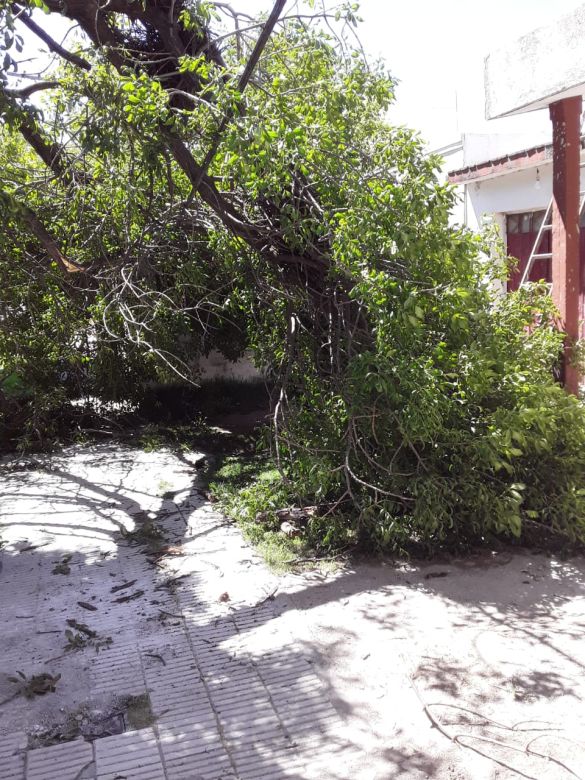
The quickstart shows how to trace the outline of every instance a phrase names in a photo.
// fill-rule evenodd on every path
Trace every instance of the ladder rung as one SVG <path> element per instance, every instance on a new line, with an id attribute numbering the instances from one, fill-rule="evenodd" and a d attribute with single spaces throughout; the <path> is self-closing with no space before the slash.
<path id="1" fill-rule="evenodd" d="M 552 253 L 540 253 L 538 254 L 533 254 L 532 257 L 533 260 L 551 259 L 552 257 Z"/>
<path id="2" fill-rule="evenodd" d="M 553 226 L 551 225 L 553 224 L 545 224 L 547 225 L 542 225 L 542 230 L 551 230 Z"/>

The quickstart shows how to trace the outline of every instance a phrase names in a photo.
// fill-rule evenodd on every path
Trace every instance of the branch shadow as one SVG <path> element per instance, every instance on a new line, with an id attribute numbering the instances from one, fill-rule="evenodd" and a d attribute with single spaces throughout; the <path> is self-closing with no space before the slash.
<path id="1" fill-rule="evenodd" d="M 205 505 L 199 474 L 188 461 L 174 460 L 187 468 L 175 492 L 141 488 L 132 482 L 137 456 L 132 450 L 103 446 L 89 450 L 90 472 L 78 473 L 67 456 L 22 474 L 13 472 L 4 478 L 2 526 L 43 531 L 47 522 L 54 546 L 21 553 L 5 549 L 0 555 L 12 564 L 0 574 L 0 586 L 6 594 L 20 579 L 18 567 L 45 571 L 43 584 L 51 584 L 47 571 L 73 543 L 86 546 L 74 559 L 77 581 L 99 582 L 114 574 L 130 579 L 146 570 L 153 584 L 125 608 L 100 606 L 100 626 L 111 632 L 115 642 L 89 664 L 107 676 L 114 691 L 149 693 L 162 757 L 169 778 L 190 778 L 212 765 L 212 778 L 324 777 L 343 780 L 357 748 L 339 719 L 357 717 L 352 705 L 327 672 L 335 654 L 343 654 L 346 642 L 358 641 L 349 631 L 330 642 L 331 658 L 324 658 L 320 644 L 294 637 L 286 646 L 257 647 L 255 633 L 291 612 L 307 612 L 359 597 L 358 611 L 363 619 L 397 633 L 405 629 L 401 599 L 422 596 L 462 609 L 479 633 L 517 636 L 544 649 L 577 675 L 585 665 L 578 654 L 566 649 L 582 638 L 582 623 L 558 620 L 568 599 L 585 596 L 585 565 L 581 559 L 564 562 L 543 558 L 523 559 L 516 568 L 513 592 L 508 578 L 501 576 L 511 560 L 509 556 L 484 556 L 440 566 L 359 563 L 322 582 L 300 580 L 292 593 L 279 593 L 265 603 L 246 603 L 245 598 L 210 608 L 209 601 L 198 595 L 206 584 L 204 556 L 195 556 L 201 570 L 188 572 L 167 589 L 169 573 L 148 562 L 145 549 L 130 543 L 123 533 L 146 521 L 162 526 L 168 543 L 178 547 L 204 540 L 221 545 L 224 523 L 214 515 L 193 523 L 193 517 Z M 567 695 L 578 701 L 569 678 L 557 669 L 524 669 L 506 675 L 483 658 L 484 667 L 472 671 L 487 684 L 509 686 L 525 698 L 553 699 Z M 469 670 L 464 661 L 436 657 L 425 659 L 412 670 L 413 681 L 427 692 L 445 697 L 446 704 L 462 696 Z M 383 749 L 384 779 L 441 775 L 446 766 L 444 757 L 406 748 L 398 742 Z M 21 504 L 34 500 L 46 509 L 35 519 Z M 66 603 L 77 619 L 89 619 L 73 596 Z M 105 558 L 87 548 L 92 539 L 107 545 Z M 48 631 L 64 623 L 60 614 L 46 617 Z M 54 650 L 57 634 L 45 634 L 41 647 Z M 22 655 L 29 650 L 20 634 Z M 117 457 L 116 479 L 110 476 Z M 26 603 L 25 592 L 14 604 Z M 357 757 L 357 764 L 367 762 L 367 756 Z M 73 517 L 59 523 L 65 512 Z M 479 696 L 471 705 L 485 704 Z"/>

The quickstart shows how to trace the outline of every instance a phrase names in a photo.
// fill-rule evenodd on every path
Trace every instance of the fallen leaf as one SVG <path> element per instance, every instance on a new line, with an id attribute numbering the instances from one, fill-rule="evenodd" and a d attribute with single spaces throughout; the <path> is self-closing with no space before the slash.
<path id="1" fill-rule="evenodd" d="M 56 563 L 52 570 L 52 574 L 58 574 L 69 575 L 71 570 L 69 564 L 73 556 L 69 554 L 63 557 L 60 562 Z"/>
<path id="2" fill-rule="evenodd" d="M 82 633 L 91 638 L 95 638 L 98 636 L 97 632 L 90 629 L 86 624 L 78 622 L 74 619 L 67 619 L 66 621 L 67 625 Z"/>
<path id="3" fill-rule="evenodd" d="M 138 598 L 145 594 L 143 590 L 139 590 L 129 595 L 120 597 L 114 600 L 114 603 L 124 603 Z"/>
<path id="4" fill-rule="evenodd" d="M 77 604 L 81 607 L 87 610 L 92 611 L 97 611 L 97 607 L 94 605 L 87 602 L 82 601 L 78 601 Z"/>
<path id="5" fill-rule="evenodd" d="M 143 654 L 145 655 L 145 656 L 154 658 L 160 661 L 163 665 L 164 666 L 166 666 L 166 663 L 163 657 L 160 654 L 147 652 Z"/>
<path id="6" fill-rule="evenodd" d="M 47 546 L 48 544 L 46 541 L 45 543 L 34 545 L 30 545 L 23 547 L 18 550 L 19 553 L 31 551 Z"/>
<path id="7" fill-rule="evenodd" d="M 111 588 L 110 592 L 113 593 L 120 591 L 135 584 L 137 580 L 135 579 L 136 580 L 129 581 L 124 583 L 120 585 L 115 586 Z"/>
<path id="8" fill-rule="evenodd" d="M 166 555 L 181 556 L 185 554 L 184 550 L 178 546 L 167 546 L 162 549 L 162 555 Z"/>

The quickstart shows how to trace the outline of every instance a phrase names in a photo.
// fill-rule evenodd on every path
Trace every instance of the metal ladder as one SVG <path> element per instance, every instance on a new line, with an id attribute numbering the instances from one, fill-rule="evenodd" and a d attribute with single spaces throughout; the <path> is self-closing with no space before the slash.
<path id="1" fill-rule="evenodd" d="M 533 266 L 536 260 L 552 260 L 552 252 L 540 253 L 537 251 L 540 245 L 544 232 L 552 230 L 552 221 L 551 223 L 553 198 L 551 196 L 545 215 L 541 224 L 529 258 L 521 278 L 519 286 L 524 286 L 527 282 Z M 581 220 L 585 206 L 585 191 L 580 191 L 579 223 Z M 553 291 L 551 283 L 549 292 Z"/>
<path id="2" fill-rule="evenodd" d="M 552 230 L 552 224 L 551 220 L 553 199 L 551 197 L 546 211 L 528 260 L 521 278 L 519 286 L 524 286 L 527 282 L 535 261 L 538 260 L 552 260 L 552 252 L 540 253 L 537 251 L 540 245 L 544 232 Z M 583 201 L 581 201 L 580 214 L 583 207 Z"/>

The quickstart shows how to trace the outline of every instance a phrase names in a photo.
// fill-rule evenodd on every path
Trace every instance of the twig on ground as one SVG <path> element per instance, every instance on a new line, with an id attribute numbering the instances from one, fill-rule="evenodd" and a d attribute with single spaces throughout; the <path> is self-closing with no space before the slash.
<path id="1" fill-rule="evenodd" d="M 163 657 L 160 654 L 147 652 L 143 654 L 145 655 L 145 656 L 154 658 L 160 661 L 163 665 L 164 666 L 166 666 L 166 663 Z"/>
<path id="2" fill-rule="evenodd" d="M 144 595 L 144 590 L 139 590 L 131 594 L 114 599 L 114 603 L 122 604 L 139 598 Z"/>
<path id="3" fill-rule="evenodd" d="M 113 587 L 110 590 L 111 593 L 115 593 L 124 589 L 130 587 L 135 584 L 137 580 L 135 579 L 136 580 L 129 581 Z"/>
<path id="4" fill-rule="evenodd" d="M 276 588 L 262 599 L 257 602 L 254 606 L 255 607 L 261 606 L 262 605 L 271 600 L 274 600 L 276 594 L 278 590 L 278 585 Z"/>
<path id="5" fill-rule="evenodd" d="M 169 611 L 163 610 L 159 610 L 159 613 L 169 616 L 176 619 L 183 619 L 183 616 L 168 612 Z"/>

